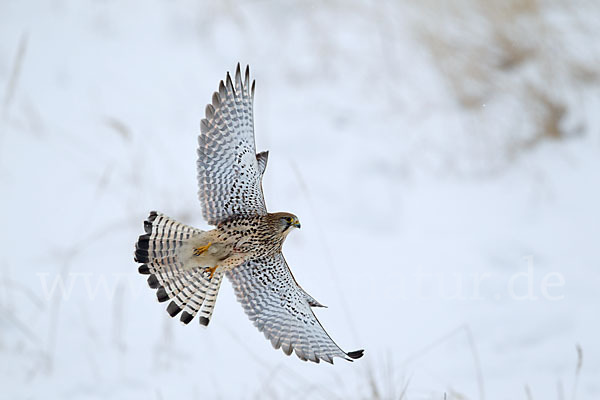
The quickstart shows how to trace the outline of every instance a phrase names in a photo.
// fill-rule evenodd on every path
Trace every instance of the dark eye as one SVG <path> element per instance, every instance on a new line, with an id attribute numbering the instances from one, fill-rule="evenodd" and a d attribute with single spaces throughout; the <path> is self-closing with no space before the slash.
<path id="1" fill-rule="evenodd" d="M 285 221 L 289 223 L 291 223 L 292 219 L 291 217 L 285 217 Z"/>

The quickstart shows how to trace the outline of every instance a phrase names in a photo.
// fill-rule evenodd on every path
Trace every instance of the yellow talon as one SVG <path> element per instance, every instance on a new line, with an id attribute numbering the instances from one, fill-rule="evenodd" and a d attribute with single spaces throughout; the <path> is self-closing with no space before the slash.
<path id="1" fill-rule="evenodd" d="M 199 256 L 206 252 L 210 247 L 212 244 L 212 242 L 209 242 L 207 245 L 199 247 L 194 249 L 194 254 L 195 256 Z"/>
<path id="2" fill-rule="evenodd" d="M 218 266 L 213 266 L 215 267 L 210 267 L 206 268 L 209 273 L 210 273 L 209 280 L 211 280 Z"/>

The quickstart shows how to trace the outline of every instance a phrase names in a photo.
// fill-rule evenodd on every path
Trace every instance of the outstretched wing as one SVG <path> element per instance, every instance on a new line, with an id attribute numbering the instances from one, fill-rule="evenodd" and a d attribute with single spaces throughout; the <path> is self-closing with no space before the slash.
<path id="1" fill-rule="evenodd" d="M 312 311 L 306 294 L 296 282 L 282 254 L 279 253 L 269 257 L 250 260 L 228 272 L 228 276 L 232 283 L 238 300 L 253 323 L 260 330 L 276 349 L 281 347 L 285 354 L 289 355 L 293 350 L 299 358 L 305 361 L 309 360 L 317 363 L 321 360 L 332 363 L 335 356 L 351 361 L 363 355 L 363 350 L 346 353 L 328 335 Z"/>
<path id="2" fill-rule="evenodd" d="M 238 63 L 234 84 L 228 72 L 225 81 L 220 81 L 219 90 L 213 94 L 212 103 L 206 106 L 205 114 L 206 118 L 202 119 L 199 140 L 197 167 L 198 171 L 199 197 L 203 210 L 203 215 L 209 224 L 214 225 L 235 215 L 263 215 L 267 213 L 262 190 L 262 177 L 267 157 L 266 153 L 256 156 L 253 123 L 253 108 L 254 80 L 250 86 L 249 70 L 247 66 L 243 82 Z"/>

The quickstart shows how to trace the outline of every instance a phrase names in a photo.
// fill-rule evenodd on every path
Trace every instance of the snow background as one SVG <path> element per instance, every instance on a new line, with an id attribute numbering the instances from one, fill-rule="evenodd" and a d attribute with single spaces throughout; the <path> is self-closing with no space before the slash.
<path id="1" fill-rule="evenodd" d="M 599 250 L 600 224 L 600 7 L 594 1 L 516 1 L 394 2 L 332 1 L 322 2 L 88 1 L 2 1 L 0 5 L 0 203 L 4 211 L 0 265 L 0 399 L 335 398 L 474 399 L 594 399 L 600 396 Z M 169 318 L 133 262 L 133 246 L 149 210 L 157 210 L 200 228 L 206 228 L 196 199 L 195 150 L 200 118 L 218 83 L 238 62 L 250 64 L 256 82 L 255 123 L 257 150 L 271 150 L 263 185 L 270 211 L 287 210 L 299 215 L 303 228 L 289 236 L 283 251 L 300 285 L 329 308 L 315 311 L 328 332 L 345 351 L 365 348 L 365 356 L 352 364 L 339 359 L 334 366 L 302 362 L 275 350 L 247 320 L 228 283 L 224 283 L 210 327 L 185 326 Z"/>

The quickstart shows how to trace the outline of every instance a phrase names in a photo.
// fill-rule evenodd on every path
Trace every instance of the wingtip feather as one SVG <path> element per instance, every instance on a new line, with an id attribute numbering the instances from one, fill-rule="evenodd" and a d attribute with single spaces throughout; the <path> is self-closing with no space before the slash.
<path id="1" fill-rule="evenodd" d="M 215 109 L 212 104 L 207 104 L 205 111 L 206 120 L 212 120 L 214 117 Z M 204 122 L 204 119 L 203 120 Z"/>
<path id="2" fill-rule="evenodd" d="M 285 354 L 289 356 L 292 353 L 293 349 L 293 348 L 291 344 L 292 343 L 285 342 L 281 343 L 281 348 L 284 353 Z"/>
<path id="3" fill-rule="evenodd" d="M 214 92 L 212 98 L 212 104 L 215 108 L 216 110 L 219 106 L 221 102 L 221 100 L 219 92 Z M 223 83 L 221 80 L 221 84 Z"/>
<path id="4" fill-rule="evenodd" d="M 201 120 L 200 129 L 201 127 L 201 132 L 203 135 L 207 134 L 210 128 L 209 125 L 209 121 L 205 118 Z M 199 137 L 199 144 L 201 139 L 202 141 L 203 136 L 201 134 Z M 213 108 L 214 110 L 214 107 Z"/>
<path id="5" fill-rule="evenodd" d="M 241 74 L 240 63 L 238 62 L 236 67 L 235 78 L 236 83 L 241 83 Z"/>
<path id="6" fill-rule="evenodd" d="M 219 91 L 220 99 L 225 99 L 227 96 L 227 92 L 224 81 L 222 79 L 219 84 Z"/>
<path id="7" fill-rule="evenodd" d="M 364 349 L 363 349 L 355 351 L 349 352 L 346 354 L 352 359 L 357 359 L 361 358 L 364 354 Z"/>
<path id="8" fill-rule="evenodd" d="M 231 92 L 233 94 L 235 94 L 235 91 L 234 86 L 232 81 L 231 76 L 229 72 L 227 72 L 226 78 L 226 82 L 227 90 Z"/>

